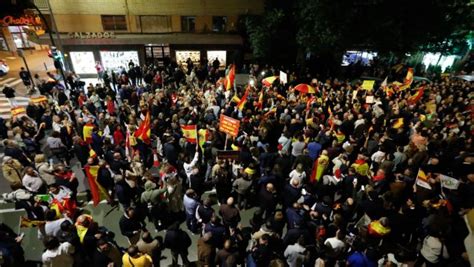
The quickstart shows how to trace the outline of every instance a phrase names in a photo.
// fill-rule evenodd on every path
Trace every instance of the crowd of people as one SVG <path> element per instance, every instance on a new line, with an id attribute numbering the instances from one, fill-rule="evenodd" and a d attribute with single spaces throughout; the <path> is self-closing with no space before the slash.
<path id="1" fill-rule="evenodd" d="M 408 262 L 420 266 L 471 266 L 463 240 L 470 231 L 462 218 L 474 207 L 474 184 L 472 134 L 472 115 L 474 104 L 472 82 L 445 77 L 411 84 L 411 89 L 389 91 L 378 84 L 371 90 L 362 90 L 360 84 L 336 79 L 317 80 L 308 72 L 288 71 L 288 82 L 262 85 L 260 79 L 279 74 L 279 69 L 267 66 L 251 65 L 241 66 L 239 71 L 258 81 L 252 85 L 227 85 L 231 77 L 205 62 L 180 66 L 172 62 L 163 67 L 151 66 L 140 67 L 133 63 L 114 72 L 98 69 L 100 84 L 84 86 L 73 73 L 68 75 L 69 91 L 50 80 L 39 88 L 48 101 L 32 102 L 26 108 L 27 115 L 0 122 L 0 133 L 6 151 L 2 161 L 3 177 L 10 183 L 11 193 L 2 195 L 5 200 L 15 202 L 15 208 L 26 210 L 25 222 L 38 224 L 38 237 L 46 247 L 42 256 L 43 266 L 160 266 L 163 250 L 171 250 L 173 267 L 180 261 L 189 267 L 188 251 L 196 250 L 198 266 L 407 266 Z M 70 166 L 79 162 L 92 198 L 105 199 L 110 206 L 118 205 L 124 213 L 119 222 L 120 234 L 126 237 L 130 245 L 124 248 L 115 242 L 115 234 L 89 214 L 78 190 L 81 183 Z M 24 266 L 22 238 L 5 224 L 0 224 L 0 246 L 2 266 Z M 219 130 L 220 114 L 240 120 L 238 137 L 229 136 Z M 199 140 L 192 140 L 181 131 L 185 125 L 196 125 Z M 316 93 L 304 93 L 294 89 L 300 82 L 312 86 Z M 243 211 L 252 213 L 248 221 L 241 217 Z M 199 237 L 194 245 L 191 235 Z M 411 97 L 421 91 L 421 97 Z"/>

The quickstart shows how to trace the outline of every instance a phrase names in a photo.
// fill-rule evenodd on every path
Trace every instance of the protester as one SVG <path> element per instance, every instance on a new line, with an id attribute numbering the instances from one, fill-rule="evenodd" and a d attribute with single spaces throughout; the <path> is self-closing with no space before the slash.
<path id="1" fill-rule="evenodd" d="M 468 233 L 463 217 L 474 205 L 474 187 L 472 133 L 472 83 L 449 76 L 436 77 L 431 81 L 400 80 L 405 71 L 398 72 L 388 67 L 378 69 L 379 76 L 387 74 L 391 84 L 375 84 L 372 90 L 365 89 L 351 76 L 335 79 L 301 69 L 291 70 L 288 83 L 275 82 L 270 86 L 257 82 L 251 86 L 235 84 L 230 74 L 218 77 L 219 60 L 195 62 L 189 59 L 183 67 L 172 61 L 163 66 L 140 66 L 137 61 L 111 71 L 96 63 L 98 79 L 105 81 L 78 93 L 62 91 L 61 81 L 51 79 L 40 88 L 48 101 L 29 103 L 26 116 L 9 118 L 5 124 L 5 155 L 2 161 L 2 173 L 13 191 L 5 199 L 26 210 L 28 221 L 47 221 L 38 227 L 41 240 L 48 241 L 46 263 L 64 258 L 66 267 L 73 261 L 78 266 L 143 266 L 160 265 L 162 249 L 171 249 L 173 265 L 177 266 L 179 255 L 185 265 L 189 264 L 188 251 L 192 243 L 187 231 L 197 237 L 198 263 L 206 266 L 234 266 L 241 263 L 250 266 L 277 266 L 285 262 L 291 266 L 337 265 L 360 266 L 376 266 L 377 262 L 399 264 L 407 262 L 432 266 L 469 266 L 463 241 Z M 87 197 L 95 205 L 119 204 L 124 213 L 117 225 L 132 245 L 123 255 L 106 225 L 99 225 L 87 212 L 88 206 L 79 201 L 78 188 L 88 188 Z M 232 136 L 221 131 L 221 114 L 238 120 L 241 125 Z M 281 70 L 271 66 L 250 65 L 241 68 L 255 74 L 273 75 Z M 71 250 L 67 253 L 59 252 L 66 242 L 56 242 L 63 234 L 70 237 Z M 166 230 L 163 244 L 149 233 Z M 19 251 L 10 236 L 7 251 Z M 299 83 L 313 86 L 314 93 L 305 91 Z M 156 229 L 146 228 L 147 217 Z M 185 220 L 188 230 L 181 230 L 180 226 Z M 252 214 L 250 221 L 245 219 L 244 212 Z"/>

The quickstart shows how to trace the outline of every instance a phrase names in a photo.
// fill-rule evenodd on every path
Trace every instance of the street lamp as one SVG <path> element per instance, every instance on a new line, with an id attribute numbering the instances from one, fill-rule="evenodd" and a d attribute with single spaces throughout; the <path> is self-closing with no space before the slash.
<path id="1" fill-rule="evenodd" d="M 41 11 L 36 5 L 33 0 L 29 0 L 28 2 L 30 7 L 34 8 L 40 17 L 42 21 L 43 21 L 49 36 L 51 44 L 52 47 L 56 47 L 55 41 L 54 40 L 49 26 L 46 19 Z M 55 58 L 55 67 L 59 67 L 60 72 L 63 79 L 64 83 L 66 89 L 69 89 L 68 84 L 63 70 L 62 63 L 59 61 L 57 64 Z"/>

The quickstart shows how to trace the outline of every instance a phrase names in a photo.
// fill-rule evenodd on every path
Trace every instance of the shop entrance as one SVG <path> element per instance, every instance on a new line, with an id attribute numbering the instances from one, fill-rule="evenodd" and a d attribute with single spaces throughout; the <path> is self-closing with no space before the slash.
<path id="1" fill-rule="evenodd" d="M 147 65 L 153 64 L 156 66 L 164 66 L 167 59 L 168 61 L 170 57 L 170 49 L 168 44 L 147 44 L 149 45 L 145 45 L 145 61 Z"/>

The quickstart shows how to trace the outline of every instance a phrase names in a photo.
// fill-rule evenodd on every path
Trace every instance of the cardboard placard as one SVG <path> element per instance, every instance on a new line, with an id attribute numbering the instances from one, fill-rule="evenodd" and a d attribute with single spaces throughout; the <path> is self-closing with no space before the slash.
<path id="1" fill-rule="evenodd" d="M 236 137 L 238 136 L 239 129 L 240 125 L 240 121 L 227 116 L 221 114 L 220 117 L 219 127 L 219 131 L 223 132 L 231 136 Z"/>

